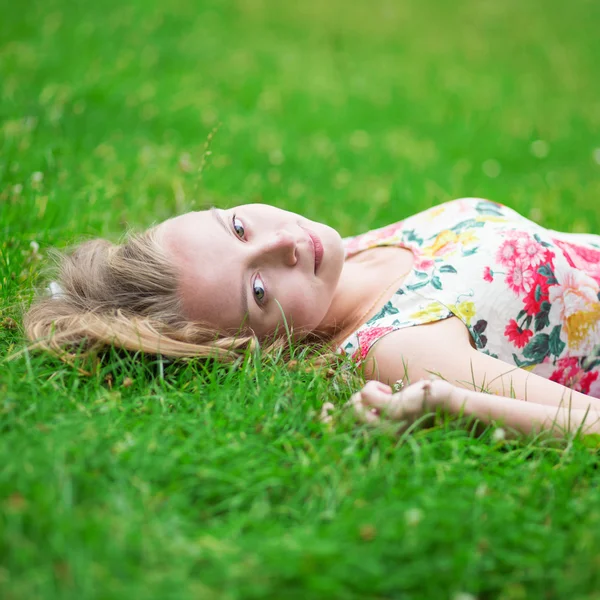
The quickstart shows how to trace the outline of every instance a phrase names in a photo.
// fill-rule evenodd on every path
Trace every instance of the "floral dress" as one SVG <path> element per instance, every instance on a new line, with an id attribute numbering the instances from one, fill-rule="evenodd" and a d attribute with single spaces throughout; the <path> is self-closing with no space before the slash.
<path id="1" fill-rule="evenodd" d="M 342 343 L 339 350 L 360 364 L 375 342 L 392 331 L 456 316 L 466 325 L 478 350 L 589 395 L 600 398 L 600 236 L 588 234 L 567 234 L 546 229 L 526 219 L 508 207 L 483 199 L 462 199 L 443 204 L 386 227 L 344 240 L 347 258 L 367 249 L 382 246 L 397 246 L 412 250 L 414 257 L 413 269 L 393 296 L 380 311 Z"/>

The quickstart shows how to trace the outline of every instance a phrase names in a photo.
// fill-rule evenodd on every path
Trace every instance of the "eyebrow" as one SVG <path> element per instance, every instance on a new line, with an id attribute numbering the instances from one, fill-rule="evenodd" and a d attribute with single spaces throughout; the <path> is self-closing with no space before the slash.
<path id="1" fill-rule="evenodd" d="M 243 278 L 242 279 L 240 297 L 241 297 L 241 301 L 243 320 L 247 318 L 249 323 L 250 319 L 250 315 L 249 311 L 248 300 L 247 287 Z M 231 227 L 229 227 L 217 208 L 214 206 L 210 208 L 210 213 L 217 221 L 222 228 L 230 235 L 232 235 Z"/>

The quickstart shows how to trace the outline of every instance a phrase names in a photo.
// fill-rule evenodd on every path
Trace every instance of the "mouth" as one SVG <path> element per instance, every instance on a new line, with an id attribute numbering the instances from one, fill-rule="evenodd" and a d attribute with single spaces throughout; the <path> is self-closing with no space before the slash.
<path id="1" fill-rule="evenodd" d="M 316 274 L 321 263 L 323 258 L 324 252 L 323 245 L 319 237 L 312 232 L 307 230 L 313 246 L 314 256 L 314 273 Z"/>

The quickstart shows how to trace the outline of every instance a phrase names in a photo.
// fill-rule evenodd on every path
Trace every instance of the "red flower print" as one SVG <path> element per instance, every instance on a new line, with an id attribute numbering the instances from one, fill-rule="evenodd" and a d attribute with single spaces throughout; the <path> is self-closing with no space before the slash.
<path id="1" fill-rule="evenodd" d="M 523 299 L 524 303 L 524 308 L 528 315 L 535 315 L 541 310 L 541 303 L 548 300 L 548 291 L 549 287 L 547 283 L 547 278 L 541 275 L 536 270 L 532 276 L 532 282 L 530 290 Z"/>
<path id="2" fill-rule="evenodd" d="M 360 359 L 364 361 L 371 347 L 380 337 L 394 330 L 395 327 L 387 326 L 385 327 L 372 327 L 358 332 L 358 336 L 360 353 Z"/>
<path id="3" fill-rule="evenodd" d="M 579 383 L 579 387 L 578 391 L 581 391 L 582 393 L 589 394 L 590 390 L 590 386 L 599 378 L 600 372 L 598 371 L 591 371 L 584 374 Z"/>
<path id="4" fill-rule="evenodd" d="M 543 297 L 547 298 L 548 294 L 548 290 L 550 286 L 548 285 L 548 281 L 546 275 L 540 274 L 538 270 L 535 270 L 533 274 L 533 284 L 534 290 L 539 284 L 540 288 L 540 292 Z M 550 270 L 554 271 L 553 270 L 552 263 L 546 263 L 550 265 Z"/>
<path id="5" fill-rule="evenodd" d="M 530 291 L 524 298 L 524 309 L 528 315 L 534 316 L 540 311 L 542 298 L 540 301 L 536 300 L 535 293 L 535 287 L 530 290 Z"/>
<path id="6" fill-rule="evenodd" d="M 484 269 L 483 279 L 487 282 L 492 282 L 493 280 L 493 272 L 490 268 L 486 266 Z"/>
<path id="7" fill-rule="evenodd" d="M 517 348 L 523 348 L 529 341 L 533 334 L 532 330 L 526 329 L 521 329 L 515 320 L 511 319 L 509 323 L 505 329 L 504 334 Z"/>
<path id="8" fill-rule="evenodd" d="M 583 370 L 579 365 L 577 357 L 565 357 L 556 362 L 556 367 L 549 379 L 567 387 L 574 388 L 581 376 Z M 588 387 L 593 382 L 589 381 Z"/>

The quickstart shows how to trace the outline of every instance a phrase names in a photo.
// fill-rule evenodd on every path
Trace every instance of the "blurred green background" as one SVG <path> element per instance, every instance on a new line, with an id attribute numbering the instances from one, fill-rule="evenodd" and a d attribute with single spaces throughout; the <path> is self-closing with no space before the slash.
<path id="1" fill-rule="evenodd" d="M 264 201 L 328 222 L 346 236 L 397 220 L 432 205 L 461 196 L 482 196 L 505 204 L 553 229 L 600 232 L 600 4 L 595 0 L 458 0 L 333 0 L 148 0 L 83 2 L 78 0 L 0 1 L 0 356 L 23 347 L 17 322 L 42 274 L 48 247 L 99 235 L 117 239 L 127 227 L 140 228 L 191 208 Z M 513 448 L 447 425 L 408 439 L 346 427 L 325 435 L 313 416 L 324 400 L 348 397 L 319 376 L 275 365 L 260 372 L 250 364 L 239 372 L 116 359 L 88 377 L 49 357 L 24 355 L 0 368 L 0 594 L 4 598 L 490 598 L 599 598 L 600 517 L 596 451 L 577 443 L 559 451 L 535 442 Z"/>
<path id="2" fill-rule="evenodd" d="M 2 103 L 1 222 L 8 236 L 26 234 L 55 244 L 81 234 L 117 234 L 126 223 L 141 227 L 194 206 L 269 201 L 329 222 L 346 234 L 384 223 L 457 196 L 482 196 L 502 202 L 555 228 L 598 231 L 600 120 L 598 61 L 600 57 L 600 8 L 597 2 L 483 1 L 457 2 L 338 1 L 290 3 L 262 0 L 206 1 L 86 2 L 49 0 L 42 2 L 5 3 L 0 22 Z M 212 131 L 211 155 L 205 157 L 205 144 Z"/>

